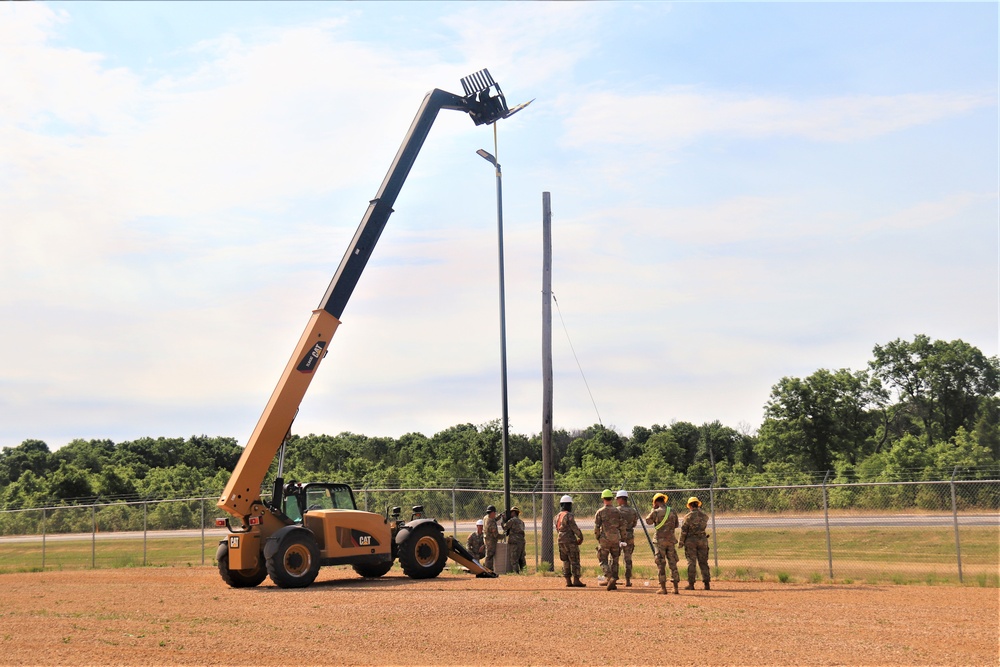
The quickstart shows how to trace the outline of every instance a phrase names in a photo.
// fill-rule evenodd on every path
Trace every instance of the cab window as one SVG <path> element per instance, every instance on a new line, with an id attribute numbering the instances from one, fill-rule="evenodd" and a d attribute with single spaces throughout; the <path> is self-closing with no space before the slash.
<path id="1" fill-rule="evenodd" d="M 333 496 L 331 496 L 329 488 L 320 488 L 308 488 L 306 494 L 306 505 L 307 511 L 327 509 L 336 509 Z"/>
<path id="2" fill-rule="evenodd" d="M 356 509 L 352 495 L 349 489 L 345 488 L 334 489 L 334 499 L 335 507 L 339 509 L 347 509 L 352 510 Z"/>
<path id="3" fill-rule="evenodd" d="M 284 498 L 284 512 L 294 523 L 302 523 L 302 518 L 297 497 L 292 496 Z"/>

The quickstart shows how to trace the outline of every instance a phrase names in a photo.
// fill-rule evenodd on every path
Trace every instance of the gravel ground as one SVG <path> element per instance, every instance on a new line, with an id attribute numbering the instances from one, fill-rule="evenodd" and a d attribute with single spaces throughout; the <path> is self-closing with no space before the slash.
<path id="1" fill-rule="evenodd" d="M 999 598 L 997 589 L 939 586 L 809 585 L 719 581 L 711 591 L 681 591 L 681 595 L 656 596 L 656 582 L 608 593 L 591 580 L 587 589 L 567 589 L 558 577 L 507 576 L 489 581 L 446 572 L 437 579 L 413 582 L 394 570 L 380 580 L 363 581 L 347 568 L 325 568 L 312 588 L 282 591 L 269 583 L 250 590 L 229 589 L 211 567 L 0 574 L 0 665 L 660 665 L 998 665 Z"/>

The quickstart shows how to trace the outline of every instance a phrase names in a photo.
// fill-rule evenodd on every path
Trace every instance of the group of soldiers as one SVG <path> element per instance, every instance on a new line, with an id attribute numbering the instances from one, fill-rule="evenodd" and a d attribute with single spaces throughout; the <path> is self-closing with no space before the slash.
<path id="1" fill-rule="evenodd" d="M 685 590 L 694 590 L 697 573 L 700 569 L 705 590 L 710 590 L 711 575 L 708 561 L 709 549 L 707 528 L 708 519 L 697 496 L 689 498 L 687 505 L 689 511 L 682 521 L 666 502 L 670 499 L 663 492 L 653 496 L 653 507 L 643 521 L 655 529 L 656 561 L 658 570 L 659 594 L 668 594 L 666 571 L 669 566 L 674 594 L 679 594 L 679 580 L 677 544 L 683 549 L 688 562 L 687 571 L 688 584 Z M 633 554 L 635 548 L 634 531 L 640 517 L 639 512 L 630 504 L 627 491 L 621 490 L 616 494 L 606 488 L 601 494 L 603 505 L 595 514 L 594 527 L 598 556 L 604 576 L 604 583 L 608 591 L 617 590 L 620 557 L 624 556 L 625 587 L 631 587 Z M 555 519 L 560 558 L 567 587 L 586 587 L 581 580 L 580 549 L 585 537 L 575 521 L 572 496 L 564 495 L 560 500 L 560 513 Z M 477 521 L 477 532 L 469 536 L 468 549 L 492 571 L 499 534 L 496 507 L 489 505 L 484 519 Z M 511 568 L 518 572 L 524 568 L 524 523 L 519 517 L 520 509 L 514 506 L 500 524 L 507 536 Z M 677 527 L 681 529 L 679 542 L 676 536 Z"/>
<path id="2" fill-rule="evenodd" d="M 486 568 L 494 570 L 497 545 L 501 538 L 500 529 L 502 528 L 508 547 L 508 565 L 515 572 L 520 572 L 526 568 L 525 551 L 525 524 L 520 518 L 520 509 L 516 506 L 510 508 L 509 512 L 499 517 L 495 506 L 489 505 L 486 509 L 487 513 L 484 518 L 477 521 L 476 532 L 469 535 L 467 542 L 467 548 L 472 555 L 481 561 Z"/>

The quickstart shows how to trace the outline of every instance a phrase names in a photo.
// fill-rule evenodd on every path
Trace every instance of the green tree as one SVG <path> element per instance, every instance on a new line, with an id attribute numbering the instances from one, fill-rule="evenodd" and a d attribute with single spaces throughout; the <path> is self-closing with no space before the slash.
<path id="1" fill-rule="evenodd" d="M 60 501 L 69 501 L 89 499 L 95 495 L 92 480 L 89 473 L 73 464 L 63 462 L 56 472 L 52 474 L 48 482 L 49 495 L 54 499 Z"/>
<path id="2" fill-rule="evenodd" d="M 884 403 L 884 395 L 879 384 L 871 381 L 864 371 L 852 372 L 847 368 L 833 372 L 821 369 L 804 379 L 785 376 L 772 389 L 771 396 L 765 407 L 765 418 L 760 430 L 755 453 L 764 462 L 780 461 L 793 463 L 803 470 L 820 471 L 831 470 L 836 458 L 841 457 L 853 463 L 873 451 L 879 407 Z"/>
<path id="3" fill-rule="evenodd" d="M 19 479 L 24 472 L 30 470 L 37 476 L 41 477 L 51 471 L 52 465 L 48 444 L 40 440 L 29 439 L 12 448 L 3 448 L 0 452 L 0 487 Z"/>
<path id="4" fill-rule="evenodd" d="M 65 462 L 71 463 L 78 468 L 94 473 L 99 473 L 108 462 L 113 454 L 115 447 L 114 443 L 108 439 L 92 440 L 74 439 L 53 453 L 52 458 L 55 466 Z"/>
<path id="5" fill-rule="evenodd" d="M 689 466 L 695 462 L 698 450 L 701 443 L 701 432 L 699 428 L 692 423 L 683 421 L 675 421 L 670 425 L 669 429 L 671 433 L 684 452 L 684 459 L 682 464 L 677 469 L 685 473 Z M 654 431 L 657 429 L 654 424 Z"/>
<path id="6" fill-rule="evenodd" d="M 929 443 L 950 439 L 961 426 L 969 432 L 973 429 L 984 399 L 994 397 L 1000 389 L 1000 364 L 996 357 L 987 357 L 977 348 L 961 340 L 948 341 L 932 340 L 927 335 L 917 335 L 912 342 L 897 339 L 885 345 L 876 345 L 870 366 L 876 377 L 897 390 L 900 400 L 911 405 Z"/>
<path id="7" fill-rule="evenodd" d="M 26 469 L 18 479 L 0 488 L 0 505 L 6 509 L 12 509 L 28 507 L 37 507 L 46 504 L 48 490 L 44 480 L 30 469 Z"/>
<path id="8" fill-rule="evenodd" d="M 663 431 L 653 434 L 645 441 L 643 449 L 642 456 L 649 463 L 663 467 L 669 467 L 675 469 L 686 467 L 686 453 L 679 444 L 671 431 Z"/>

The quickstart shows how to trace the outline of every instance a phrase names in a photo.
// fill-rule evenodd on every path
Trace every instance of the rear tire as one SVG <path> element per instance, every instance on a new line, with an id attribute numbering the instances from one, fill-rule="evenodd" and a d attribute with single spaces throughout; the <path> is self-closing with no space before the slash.
<path id="1" fill-rule="evenodd" d="M 226 547 L 225 552 L 217 555 L 219 573 L 224 582 L 234 588 L 242 588 L 255 587 L 262 583 L 268 574 L 264 561 L 263 554 L 259 556 L 257 565 L 254 569 L 234 570 L 229 570 L 228 547 Z"/>
<path id="2" fill-rule="evenodd" d="M 381 577 L 387 573 L 392 567 L 393 563 L 390 561 L 385 563 L 363 564 L 357 564 L 353 565 L 353 568 L 356 573 L 362 577 L 367 578 L 376 578 Z"/>
<path id="3" fill-rule="evenodd" d="M 306 587 L 313 583 L 318 573 L 320 565 L 320 551 L 314 539 L 302 530 L 287 534 L 282 540 L 277 550 L 267 560 L 267 573 L 275 584 L 282 588 L 295 588 Z"/>
<path id="4" fill-rule="evenodd" d="M 403 544 L 399 546 L 399 560 L 405 574 L 411 578 L 420 579 L 437 577 L 443 569 L 447 558 L 447 552 L 443 535 L 436 525 L 431 523 L 418 526 L 409 536 Z"/>

